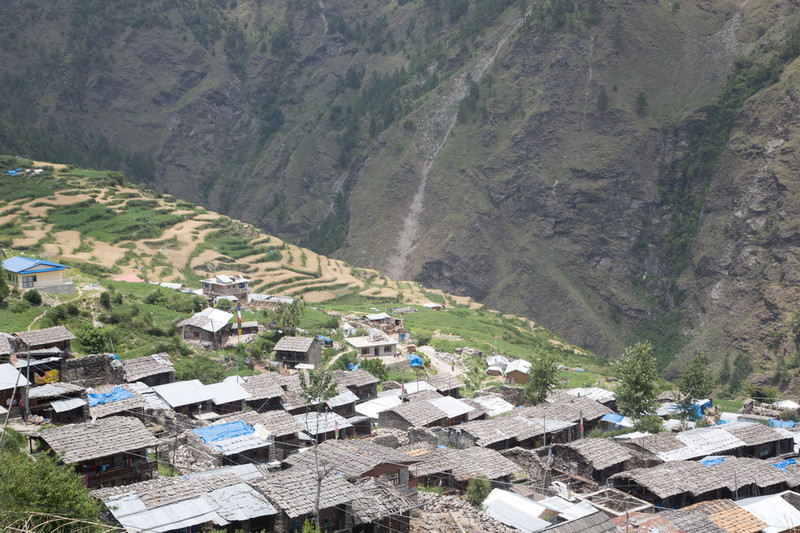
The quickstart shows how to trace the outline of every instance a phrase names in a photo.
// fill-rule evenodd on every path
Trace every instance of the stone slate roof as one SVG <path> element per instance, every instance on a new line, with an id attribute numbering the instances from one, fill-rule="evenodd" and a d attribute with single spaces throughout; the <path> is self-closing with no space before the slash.
<path id="1" fill-rule="evenodd" d="M 478 476 L 482 476 L 490 480 L 498 479 L 515 474 L 521 470 L 519 466 L 496 451 L 487 448 L 473 447 L 462 449 L 440 448 L 429 443 L 421 442 L 404 446 L 397 449 L 420 463 L 411 467 L 411 471 L 418 476 L 434 475 L 449 472 L 459 479 L 467 479 Z"/>
<path id="2" fill-rule="evenodd" d="M 250 411 L 236 413 L 223 417 L 212 425 L 227 423 L 238 421 L 242 421 L 251 426 L 258 424 L 262 425 L 275 437 L 281 437 L 294 435 L 301 430 L 301 424 L 291 415 L 285 411 L 274 410 L 262 412 Z"/>
<path id="3" fill-rule="evenodd" d="M 89 408 L 90 415 L 95 418 L 103 418 L 117 414 L 128 416 L 132 416 L 135 412 L 143 410 L 148 404 L 147 400 L 140 393 L 138 388 L 128 385 L 107 385 L 109 386 L 97 387 L 92 393 L 106 394 L 116 387 L 120 387 L 134 394 L 133 398 L 127 398 L 113 402 L 95 405 Z"/>
<path id="4" fill-rule="evenodd" d="M 76 337 L 72 334 L 63 326 L 55 326 L 55 327 L 19 332 L 15 334 L 25 345 L 30 347 L 59 342 L 75 339 Z"/>
<path id="5" fill-rule="evenodd" d="M 250 400 L 264 400 L 282 397 L 284 391 L 277 377 L 279 377 L 275 372 L 270 372 L 252 376 L 248 376 L 245 381 L 241 383 L 242 388 L 251 395 Z"/>
<path id="6" fill-rule="evenodd" d="M 509 439 L 514 439 L 521 441 L 540 435 L 546 429 L 548 434 L 561 431 L 574 425 L 574 423 L 547 418 L 545 427 L 542 419 L 534 419 L 528 416 L 522 416 L 523 409 L 516 409 L 509 414 L 486 420 L 476 420 L 456 426 L 476 438 L 478 446 L 488 446 Z"/>
<path id="7" fill-rule="evenodd" d="M 132 382 L 139 381 L 143 378 L 168 372 L 175 372 L 168 353 L 159 353 L 151 355 L 122 361 L 123 366 L 125 373 L 125 378 L 127 382 Z"/>
<path id="8" fill-rule="evenodd" d="M 573 450 L 579 454 L 589 464 L 596 470 L 602 470 L 611 467 L 629 460 L 633 458 L 625 447 L 611 439 L 599 438 L 577 440 L 563 445 L 554 445 L 554 453 L 556 453 L 558 448 L 563 447 Z"/>
<path id="9" fill-rule="evenodd" d="M 84 424 L 74 424 L 40 431 L 32 435 L 42 439 L 57 453 L 63 453 L 63 462 L 72 463 L 110 456 L 114 454 L 134 451 L 157 446 L 159 442 L 147 429 L 140 420 L 130 417 L 111 417 Z"/>
<path id="10" fill-rule="evenodd" d="M 315 341 L 314 337 L 297 337 L 283 336 L 276 344 L 273 349 L 275 352 L 280 351 L 299 352 L 303 353 L 307 352 Z"/>
<path id="11" fill-rule="evenodd" d="M 392 485 L 372 477 L 358 480 L 354 483 L 357 489 L 357 494 L 353 499 L 351 503 L 354 521 L 356 525 L 377 521 L 389 516 L 401 514 L 415 507 L 414 503 L 404 494 Z"/>
<path id="12" fill-rule="evenodd" d="M 390 410 L 391 411 L 405 420 L 415 427 L 422 427 L 448 418 L 447 413 L 438 408 L 426 401 L 415 401 L 402 404 Z"/>
<path id="13" fill-rule="evenodd" d="M 738 487 L 754 484 L 761 490 L 781 485 L 796 486 L 795 477 L 780 470 L 768 462 L 757 459 L 747 458 L 725 457 L 723 462 L 709 467 L 701 462 L 689 461 L 673 461 L 649 468 L 635 469 L 615 474 L 609 478 L 609 482 L 615 487 L 623 490 L 632 483 L 636 483 L 661 499 L 686 493 L 693 497 L 724 488 L 733 491 Z"/>
<path id="14" fill-rule="evenodd" d="M 424 379 L 427 383 L 436 388 L 437 391 L 441 392 L 445 392 L 456 388 L 460 388 L 466 385 L 455 376 L 447 374 L 436 374 L 438 375 L 429 376 Z"/>
<path id="15" fill-rule="evenodd" d="M 337 426 L 340 431 L 352 427 L 352 425 L 348 420 L 334 412 L 320 413 L 313 411 L 307 413 L 292 416 L 297 422 L 301 424 L 301 430 L 311 436 L 334 432 Z"/>
<path id="16" fill-rule="evenodd" d="M 749 446 L 765 444 L 788 438 L 775 429 L 759 423 L 730 423 L 720 426 L 720 427 Z"/>
<path id="17" fill-rule="evenodd" d="M 389 463 L 400 465 L 410 465 L 418 461 L 417 460 L 399 451 L 364 440 L 357 439 L 344 441 L 340 440 L 328 440 L 318 445 L 317 448 L 320 464 L 331 467 L 351 480 L 360 477 L 380 464 Z M 315 460 L 313 451 L 308 450 L 290 456 L 283 462 L 293 467 L 313 468 Z"/>
<path id="18" fill-rule="evenodd" d="M 598 511 L 589 515 L 562 523 L 547 529 L 547 533 L 617 533 L 618 529 L 603 512 Z"/>
<path id="19" fill-rule="evenodd" d="M 7 356 L 12 353 L 10 344 L 8 340 L 5 336 L 0 334 L 0 356 Z"/>
<path id="20" fill-rule="evenodd" d="M 85 387 L 75 384 L 64 382 L 59 382 L 55 383 L 50 383 L 30 388 L 28 394 L 30 399 L 43 399 L 56 398 L 65 395 L 73 395 L 78 394 L 84 391 Z"/>
<path id="21" fill-rule="evenodd" d="M 313 512 L 315 508 L 315 502 L 317 490 L 317 476 L 315 471 L 297 467 L 269 475 L 265 481 L 251 482 L 261 493 L 265 494 L 270 501 L 290 518 L 299 517 Z M 322 481 L 320 497 L 320 510 L 345 504 L 353 500 L 356 492 L 354 486 L 346 481 L 344 477 L 331 472 Z"/>
<path id="22" fill-rule="evenodd" d="M 563 393 L 554 393 L 549 396 L 545 402 L 535 406 L 526 407 L 516 410 L 518 414 L 541 420 L 546 415 L 547 419 L 559 420 L 569 422 L 579 422 L 581 411 L 585 421 L 595 421 L 605 415 L 614 412 L 609 408 L 596 401 L 584 396 L 573 396 Z"/>
<path id="23" fill-rule="evenodd" d="M 443 396 L 438 392 L 434 390 L 419 390 L 421 391 L 410 393 L 406 393 L 405 397 L 408 402 L 428 401 L 432 399 L 443 398 Z"/>
<path id="24" fill-rule="evenodd" d="M 361 387 L 376 384 L 380 381 L 377 378 L 367 371 L 362 369 L 352 370 L 354 371 L 335 370 L 330 373 L 332 377 L 340 387 Z"/>

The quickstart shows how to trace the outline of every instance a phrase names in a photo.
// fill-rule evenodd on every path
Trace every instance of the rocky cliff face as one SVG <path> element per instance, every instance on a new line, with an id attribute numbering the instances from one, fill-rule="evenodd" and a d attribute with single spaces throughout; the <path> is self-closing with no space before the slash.
<path id="1" fill-rule="evenodd" d="M 770 52 L 765 43 L 782 40 L 798 6 L 792 2 L 709 0 L 689 5 L 652 2 L 588 2 L 558 13 L 559 2 L 455 1 L 338 3 L 247 0 L 174 5 L 132 0 L 123 11 L 111 3 L 61 2 L 44 9 L 33 1 L 19 0 L 0 7 L 10 30 L 0 37 L 4 82 L 0 88 L 0 144 L 44 154 L 73 149 L 91 154 L 101 164 L 139 171 L 154 188 L 190 199 L 355 263 L 475 298 L 496 308 L 528 315 L 570 341 L 611 357 L 658 325 L 661 314 L 682 313 L 671 334 L 689 336 L 685 352 L 703 348 L 713 355 L 734 347 L 769 358 L 795 352 L 791 316 L 796 304 L 794 165 L 795 88 L 792 65 L 779 84 L 755 95 L 744 107 L 713 176 L 691 182 L 686 192 L 701 209 L 685 240 L 690 251 L 677 258 L 666 251 L 676 224 L 675 194 L 665 169 L 685 168 L 687 150 L 704 107 L 715 100 L 737 54 Z M 15 133 L 26 133 L 26 142 L 8 142 Z"/>

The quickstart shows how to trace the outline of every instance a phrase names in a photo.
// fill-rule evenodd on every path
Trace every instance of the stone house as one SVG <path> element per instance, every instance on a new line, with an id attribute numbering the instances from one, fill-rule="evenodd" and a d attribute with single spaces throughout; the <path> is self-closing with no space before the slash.
<path id="1" fill-rule="evenodd" d="M 87 423 L 75 424 L 42 430 L 32 434 L 32 439 L 39 441 L 41 451 L 50 451 L 58 456 L 64 463 L 74 465 L 77 473 L 82 476 L 87 487 L 94 488 L 127 484 L 150 479 L 156 469 L 156 461 L 149 461 L 148 451 L 157 449 L 159 442 L 147 429 L 141 421 L 132 417 L 111 417 Z"/>
<path id="2" fill-rule="evenodd" d="M 505 370 L 504 375 L 504 383 L 512 385 L 526 384 L 528 381 L 531 368 L 531 363 L 521 359 L 510 362 Z"/>
<path id="3" fill-rule="evenodd" d="M 56 424 L 63 424 L 83 422 L 89 418 L 88 399 L 86 389 L 79 385 L 63 382 L 49 383 L 30 388 L 28 394 L 29 410 L 31 414 L 41 416 Z"/>
<path id="4" fill-rule="evenodd" d="M 338 383 L 340 392 L 343 387 L 348 389 L 358 397 L 359 402 L 368 400 L 378 397 L 377 386 L 380 380 L 365 370 L 358 369 L 353 371 L 335 370 L 331 372 L 331 377 Z"/>
<path id="5" fill-rule="evenodd" d="M 245 278 L 239 274 L 235 276 L 230 276 L 221 274 L 211 278 L 202 280 L 203 288 L 203 294 L 210 302 L 219 297 L 229 298 L 235 301 L 247 302 L 250 291 L 250 279 Z"/>
<path id="6" fill-rule="evenodd" d="M 297 364 L 309 364 L 318 367 L 322 361 L 322 349 L 318 339 L 311 337 L 299 337 L 283 336 L 276 344 L 274 348 L 275 360 L 283 364 L 288 368 L 295 368 Z"/>
<path id="7" fill-rule="evenodd" d="M 129 383 L 134 382 L 141 382 L 151 387 L 164 384 L 175 382 L 175 372 L 173 364 L 171 362 L 169 354 L 165 353 L 158 353 L 146 356 L 122 361 L 124 371 L 125 381 Z"/>
<path id="8" fill-rule="evenodd" d="M 19 332 L 14 335 L 17 339 L 17 353 L 21 354 L 28 351 L 34 351 L 53 348 L 59 349 L 64 357 L 71 357 L 71 346 L 70 341 L 77 338 L 62 326 L 55 326 L 55 327 Z"/>
<path id="9" fill-rule="evenodd" d="M 178 329 L 180 330 L 182 339 L 202 343 L 207 343 L 214 348 L 224 345 L 227 341 L 232 327 L 230 321 L 234 315 L 219 309 L 208 308 L 177 324 Z"/>

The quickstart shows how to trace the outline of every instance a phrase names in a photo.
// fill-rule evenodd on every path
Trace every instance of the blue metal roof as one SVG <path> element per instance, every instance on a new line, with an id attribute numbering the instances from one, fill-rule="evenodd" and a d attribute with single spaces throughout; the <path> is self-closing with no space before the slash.
<path id="1" fill-rule="evenodd" d="M 7 259 L 2 262 L 3 269 L 9 272 L 16 273 L 37 273 L 58 270 L 68 269 L 68 266 L 45 260 L 31 258 L 20 256 Z"/>

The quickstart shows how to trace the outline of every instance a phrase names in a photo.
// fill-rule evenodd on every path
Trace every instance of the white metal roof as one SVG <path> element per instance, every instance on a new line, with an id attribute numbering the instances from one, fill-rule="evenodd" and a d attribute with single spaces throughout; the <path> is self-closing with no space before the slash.
<path id="1" fill-rule="evenodd" d="M 488 410 L 487 416 L 492 417 L 508 412 L 514 409 L 513 405 L 502 398 L 497 396 L 493 396 L 477 396 L 473 397 L 473 401 L 479 404 Z"/>
<path id="2" fill-rule="evenodd" d="M 505 371 L 506 374 L 510 373 L 513 371 L 518 371 L 527 374 L 529 374 L 532 366 L 530 362 L 520 359 L 517 359 L 508 364 Z"/>
<path id="3" fill-rule="evenodd" d="M 364 315 L 364 318 L 371 321 L 376 321 L 383 320 L 391 318 L 391 316 L 384 312 L 379 313 L 371 314 Z"/>
<path id="4" fill-rule="evenodd" d="M 389 410 L 400 405 L 402 402 L 401 397 L 392 395 L 381 397 L 358 404 L 355 407 L 356 412 L 377 420 L 379 417 L 379 413 Z"/>
<path id="5" fill-rule="evenodd" d="M 582 396 L 587 397 L 600 403 L 611 401 L 615 399 L 615 393 L 611 391 L 597 387 L 589 387 L 587 388 L 581 388 L 565 389 L 566 393 L 572 396 Z"/>
<path id="6" fill-rule="evenodd" d="M 59 413 L 68 411 L 77 408 L 81 407 L 87 404 L 87 402 L 81 398 L 67 398 L 67 399 L 52 401 L 50 405 L 53 409 L 55 411 Z"/>
<path id="7" fill-rule="evenodd" d="M 132 532 L 148 531 L 157 533 L 181 529 L 212 522 L 219 526 L 227 525 L 228 521 L 222 518 L 216 511 L 217 505 L 206 495 L 169 504 L 148 510 L 135 494 L 130 493 L 118 498 L 109 498 L 105 501 L 106 505 L 123 527 Z"/>
<path id="8" fill-rule="evenodd" d="M 322 434 L 334 431 L 338 427 L 339 431 L 353 426 L 343 417 L 334 412 L 320 413 L 311 411 L 305 414 L 294 415 L 294 419 L 301 424 L 302 428 L 310 435 Z"/>
<path id="9" fill-rule="evenodd" d="M 392 340 L 382 337 L 376 340 L 369 336 L 360 336 L 356 337 L 350 337 L 345 339 L 346 342 L 355 348 L 359 349 L 371 347 L 391 345 L 396 345 L 397 341 Z"/>
<path id="10" fill-rule="evenodd" d="M 18 388 L 28 385 L 28 381 L 14 366 L 9 363 L 0 364 L 0 390 L 13 390 L 15 383 Z"/>
<path id="11" fill-rule="evenodd" d="M 245 391 L 243 387 L 237 383 L 224 381 L 222 382 L 206 385 L 205 388 L 211 395 L 212 402 L 217 405 L 231 402 L 244 400 L 249 398 L 252 396 Z"/>
<path id="12" fill-rule="evenodd" d="M 234 315 L 228 312 L 219 309 L 208 307 L 202 311 L 195 314 L 194 316 L 201 316 L 210 318 L 212 321 L 217 322 L 224 324 L 229 322 L 233 317 Z"/>
<path id="13" fill-rule="evenodd" d="M 152 388 L 170 407 L 174 408 L 196 403 L 200 403 L 212 399 L 213 395 L 213 391 L 208 389 L 200 381 L 196 380 L 180 381 L 156 386 Z"/>
<path id="14" fill-rule="evenodd" d="M 448 396 L 443 396 L 445 397 L 430 399 L 426 401 L 446 413 L 448 418 L 454 418 L 473 411 L 475 410 L 475 408 L 455 398 Z"/>
<path id="15" fill-rule="evenodd" d="M 259 517 L 278 514 L 277 510 L 257 491 L 245 483 L 240 483 L 235 485 L 214 490 L 208 493 L 209 498 L 218 505 L 217 513 L 230 522 L 247 520 Z"/>
<path id="16" fill-rule="evenodd" d="M 518 529 L 526 533 L 532 533 L 540 531 L 553 525 L 549 522 L 538 517 L 548 509 L 538 503 L 509 491 L 494 488 L 483 504 L 486 514 L 508 526 Z"/>
<path id="17" fill-rule="evenodd" d="M 789 530 L 800 525 L 800 511 L 783 498 L 783 494 L 792 493 L 792 491 L 788 491 L 779 494 L 742 499 L 736 502 L 740 506 L 768 525 L 768 527 L 761 530 L 765 533 L 778 533 Z M 794 493 L 796 497 L 800 497 L 800 494 Z"/>

